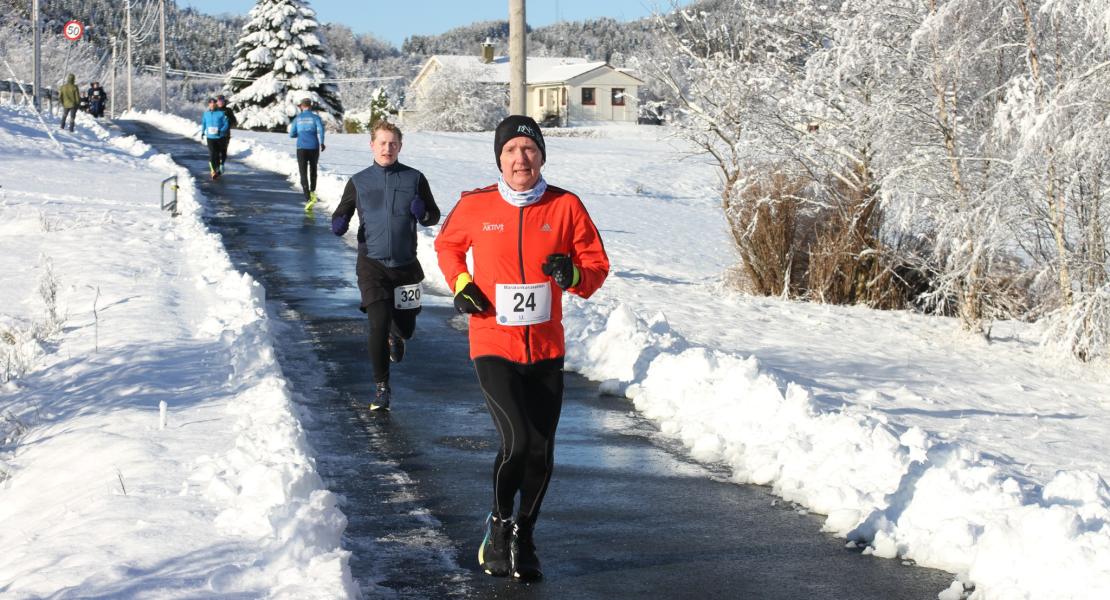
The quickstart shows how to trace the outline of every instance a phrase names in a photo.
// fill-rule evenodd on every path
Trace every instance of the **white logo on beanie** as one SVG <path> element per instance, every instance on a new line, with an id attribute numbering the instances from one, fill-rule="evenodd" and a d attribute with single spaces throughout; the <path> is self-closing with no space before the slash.
<path id="1" fill-rule="evenodd" d="M 517 133 L 522 133 L 530 137 L 535 137 L 535 133 L 529 126 L 525 125 L 520 125 L 517 130 Z"/>

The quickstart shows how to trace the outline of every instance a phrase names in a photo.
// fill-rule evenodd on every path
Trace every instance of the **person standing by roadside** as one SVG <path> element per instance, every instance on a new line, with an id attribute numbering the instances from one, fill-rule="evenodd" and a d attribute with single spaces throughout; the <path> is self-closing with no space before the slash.
<path id="1" fill-rule="evenodd" d="M 348 179 L 340 204 L 332 215 L 331 229 L 338 237 L 346 233 L 353 215 L 357 212 L 360 223 L 357 234 L 358 248 L 356 271 L 361 297 L 360 309 L 367 314 L 369 321 L 368 347 L 375 385 L 375 396 L 370 405 L 371 410 L 389 410 L 391 403 L 390 362 L 400 362 L 404 357 L 406 341 L 412 337 L 421 307 L 421 289 L 424 273 L 417 257 L 417 224 L 429 227 L 439 223 L 440 213 L 427 180 L 421 172 L 397 161 L 402 145 L 402 131 L 391 123 L 382 119 L 372 128 L 370 141 L 375 163 Z"/>
<path id="2" fill-rule="evenodd" d="M 222 95 L 216 96 L 217 109 L 224 113 L 228 120 L 228 129 L 226 134 L 220 140 L 220 153 L 219 160 L 221 167 L 220 173 L 223 174 L 223 166 L 226 162 L 231 134 L 231 128 L 236 127 L 238 123 L 233 111 L 227 105 L 226 97 Z"/>
<path id="3" fill-rule="evenodd" d="M 75 82 L 75 75 L 71 73 L 67 75 L 66 82 L 59 90 L 60 101 L 62 105 L 63 110 L 60 128 L 65 130 L 67 117 L 69 120 L 69 131 L 74 132 L 76 114 L 81 100 L 79 90 Z"/>
<path id="4" fill-rule="evenodd" d="M 313 104 L 310 98 L 304 98 L 299 104 L 300 112 L 292 121 L 289 127 L 289 134 L 291 138 L 296 138 L 297 158 L 302 188 L 306 200 L 305 211 L 311 212 L 317 200 L 316 192 L 317 170 L 320 153 L 327 148 L 324 143 L 325 135 L 325 130 L 322 120 L 311 109 Z"/>
<path id="5" fill-rule="evenodd" d="M 218 179 L 224 170 L 221 160 L 221 139 L 226 136 L 229 129 L 229 124 L 225 113 L 217 108 L 217 104 L 215 98 L 208 98 L 207 103 L 207 110 L 203 113 L 201 123 L 202 137 L 206 140 L 209 151 L 209 163 L 211 178 Z"/>
<path id="6" fill-rule="evenodd" d="M 494 154 L 501 176 L 497 184 L 462 194 L 434 242 L 439 265 L 454 293 L 454 305 L 460 313 L 469 314 L 470 355 L 490 413 L 502 440 L 494 465 L 493 504 L 477 560 L 487 574 L 528 582 L 543 578 L 534 540 L 534 529 L 553 470 L 554 437 L 562 407 L 565 345 L 562 318 L 562 291 L 588 298 L 601 287 L 609 272 L 609 262 L 598 231 L 577 194 L 547 184 L 540 172 L 546 161 L 546 148 L 540 127 L 530 117 L 515 115 L 504 118 L 495 131 Z M 473 274 L 468 269 L 467 252 L 472 252 Z M 519 494 L 519 505 L 514 522 L 514 502 Z"/>
<path id="7" fill-rule="evenodd" d="M 107 94 L 97 81 L 93 81 L 87 93 L 89 103 L 89 113 L 95 118 L 102 118 L 107 101 Z"/>

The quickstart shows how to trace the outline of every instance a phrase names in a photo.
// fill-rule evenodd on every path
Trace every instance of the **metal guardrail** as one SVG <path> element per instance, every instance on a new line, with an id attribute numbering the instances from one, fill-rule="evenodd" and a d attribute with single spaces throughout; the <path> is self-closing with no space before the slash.
<path id="1" fill-rule="evenodd" d="M 7 80 L 0 80 L 0 102 L 17 103 L 29 102 L 33 88 L 33 84 L 9 79 Z M 43 86 L 43 90 L 42 98 L 46 105 L 44 108 L 48 111 L 52 111 L 55 102 L 60 102 L 59 93 L 56 89 L 45 86 Z"/>
<path id="2" fill-rule="evenodd" d="M 162 211 L 171 210 L 171 215 L 175 217 L 179 215 L 178 208 L 178 198 L 177 194 L 178 188 L 178 176 L 174 175 L 165 179 L 161 182 L 161 201 L 160 206 Z M 172 198 L 168 203 L 166 200 L 166 184 L 171 182 Z"/>

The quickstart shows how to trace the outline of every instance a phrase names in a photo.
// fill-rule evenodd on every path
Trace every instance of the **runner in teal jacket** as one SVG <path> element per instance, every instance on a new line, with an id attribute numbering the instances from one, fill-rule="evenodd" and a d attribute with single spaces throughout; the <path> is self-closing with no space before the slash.
<path id="1" fill-rule="evenodd" d="M 210 158 L 209 162 L 211 177 L 216 180 L 223 173 L 222 146 L 222 138 L 229 135 L 230 124 L 225 113 L 217 108 L 215 99 L 209 98 L 207 102 L 208 109 L 202 116 L 201 125 L 202 137 L 207 140 Z"/>

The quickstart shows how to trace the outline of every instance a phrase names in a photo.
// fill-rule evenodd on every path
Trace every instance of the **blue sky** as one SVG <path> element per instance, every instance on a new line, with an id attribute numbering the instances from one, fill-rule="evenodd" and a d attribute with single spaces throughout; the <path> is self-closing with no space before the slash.
<path id="1" fill-rule="evenodd" d="M 406 37 L 416 34 L 424 35 L 441 33 L 454 27 L 484 20 L 507 19 L 508 0 L 313 0 L 308 3 L 316 10 L 320 21 L 342 23 L 359 33 L 370 33 L 399 47 Z M 650 14 L 655 6 L 670 6 L 666 0 L 533 0 L 526 3 L 527 20 L 532 27 L 547 25 L 561 19 L 569 21 L 605 16 L 622 21 L 633 20 Z M 191 6 L 203 12 L 215 14 L 229 13 L 246 14 L 254 4 L 255 0 L 177 0 L 178 6 Z"/>

